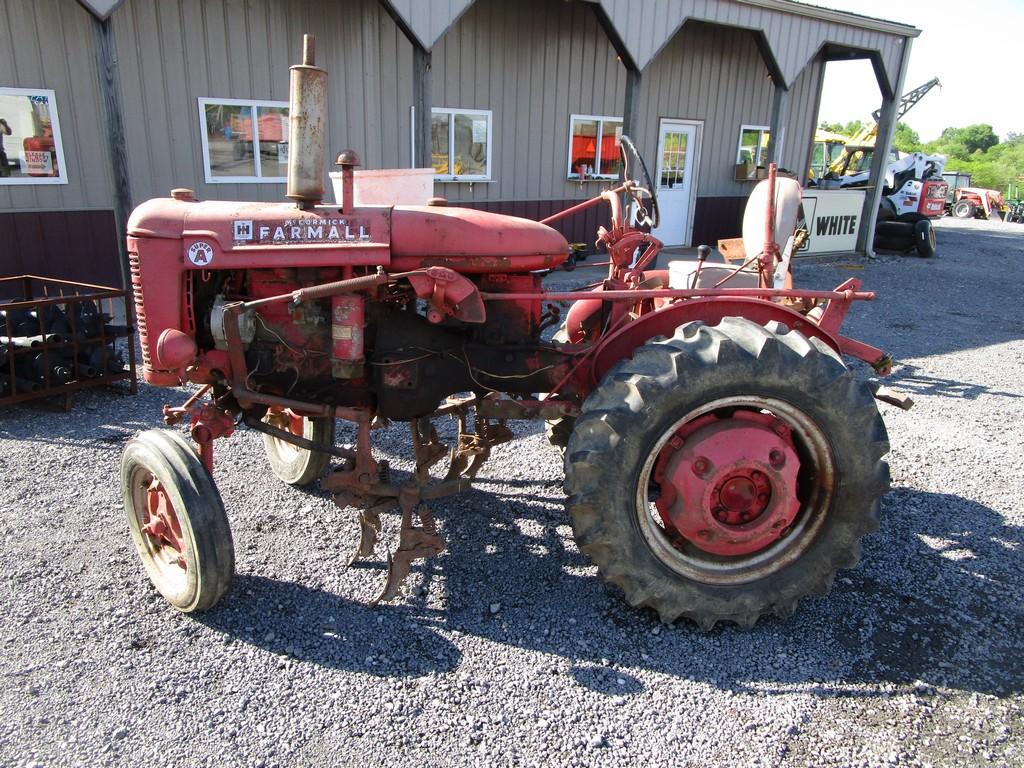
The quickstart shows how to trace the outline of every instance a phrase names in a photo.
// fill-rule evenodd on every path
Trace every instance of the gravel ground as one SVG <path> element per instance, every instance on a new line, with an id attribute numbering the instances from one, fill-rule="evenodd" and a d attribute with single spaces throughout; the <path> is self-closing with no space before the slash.
<path id="1" fill-rule="evenodd" d="M 1024 281 L 1024 225 L 942 221 L 938 258 L 898 257 L 798 265 L 797 284 L 827 288 L 856 275 L 882 299 L 854 308 L 848 333 L 882 345 L 901 361 L 891 384 L 912 394 L 918 403 L 909 414 L 881 405 L 891 434 L 893 491 L 884 499 L 881 530 L 866 539 L 862 565 L 840 575 L 830 597 L 805 599 L 791 620 L 763 620 L 750 632 L 727 626 L 705 635 L 687 622 L 665 627 L 651 614 L 628 609 L 576 549 L 562 509 L 561 461 L 535 424 L 522 426 L 517 441 L 498 448 L 473 492 L 433 504 L 450 551 L 413 572 L 410 597 L 375 609 L 365 604 L 383 582 L 383 563 L 345 570 L 343 561 L 357 539 L 354 514 L 337 510 L 323 492 L 290 490 L 269 475 L 258 436 L 246 431 L 218 444 L 217 479 L 232 522 L 238 561 L 234 589 L 215 610 L 195 618 L 174 613 L 151 589 L 129 541 L 116 475 L 122 444 L 138 430 L 159 426 L 159 406 L 181 394 L 142 387 L 137 398 L 109 391 L 82 396 L 70 415 L 31 407 L 0 411 L 0 553 L 7 564 L 0 607 L 0 765 L 161 765 L 237 766 L 408 765 L 1019 765 L 1024 761 L 1022 597 L 1024 503 L 1021 499 L 1024 347 L 1018 286 Z M 379 439 L 380 454 L 406 470 L 406 434 L 396 427 Z"/>

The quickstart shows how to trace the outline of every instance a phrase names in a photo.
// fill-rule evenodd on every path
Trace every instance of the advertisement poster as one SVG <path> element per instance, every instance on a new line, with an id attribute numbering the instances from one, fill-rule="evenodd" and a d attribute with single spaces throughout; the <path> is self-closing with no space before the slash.
<path id="1" fill-rule="evenodd" d="M 0 88 L 0 185 L 37 184 L 67 184 L 63 150 L 54 91 L 43 89 Z"/>

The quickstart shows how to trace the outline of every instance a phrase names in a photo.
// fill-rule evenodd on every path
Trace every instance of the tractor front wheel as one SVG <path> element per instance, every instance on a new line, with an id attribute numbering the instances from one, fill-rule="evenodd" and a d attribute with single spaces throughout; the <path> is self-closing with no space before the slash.
<path id="1" fill-rule="evenodd" d="M 960 199 L 952 205 L 951 212 L 954 217 L 964 219 L 974 218 L 976 214 L 976 206 L 972 201 L 965 199 Z"/>
<path id="2" fill-rule="evenodd" d="M 722 620 L 750 627 L 764 614 L 791 615 L 803 595 L 828 593 L 837 570 L 857 564 L 862 536 L 876 529 L 879 498 L 888 490 L 887 434 L 868 387 L 853 376 L 832 348 L 774 322 L 764 327 L 744 319 L 727 318 L 713 328 L 696 321 L 678 328 L 673 338 L 650 341 L 616 366 L 585 402 L 566 450 L 567 507 L 579 548 L 595 562 L 602 577 L 620 587 L 630 605 L 654 608 L 666 623 L 685 615 L 707 630 Z"/>
<path id="3" fill-rule="evenodd" d="M 131 534 L 148 576 L 158 591 L 177 609 L 184 612 L 198 612 L 212 608 L 229 589 L 234 573 L 234 549 L 229 523 L 216 485 L 195 452 L 181 436 L 168 430 L 147 430 L 128 442 L 122 456 L 121 480 L 125 509 Z"/>
<path id="4" fill-rule="evenodd" d="M 301 448 L 264 432 L 263 436 L 265 452 L 274 475 L 287 484 L 298 487 L 309 485 L 323 475 L 329 466 L 331 457 L 328 453 Z M 270 425 L 311 441 L 317 445 L 330 448 L 335 445 L 335 422 L 334 418 L 306 417 L 295 414 L 290 409 L 274 408 L 262 419 Z"/>

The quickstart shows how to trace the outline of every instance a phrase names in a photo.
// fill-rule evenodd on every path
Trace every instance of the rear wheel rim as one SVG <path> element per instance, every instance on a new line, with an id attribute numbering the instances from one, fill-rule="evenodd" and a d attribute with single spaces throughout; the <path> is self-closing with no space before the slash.
<path id="1" fill-rule="evenodd" d="M 777 572 L 797 560 L 814 541 L 825 522 L 832 501 L 836 475 L 835 461 L 825 433 L 805 412 L 786 402 L 763 396 L 736 396 L 713 400 L 685 414 L 661 434 L 648 453 L 641 468 L 636 493 L 636 521 L 650 551 L 663 564 L 684 577 L 702 583 L 727 586 L 752 582 Z M 717 450 L 703 466 L 701 453 Z"/>
<path id="2" fill-rule="evenodd" d="M 161 482 L 148 468 L 138 466 L 133 473 L 130 481 L 132 496 L 133 512 L 137 520 L 143 543 L 143 556 L 150 561 L 165 586 L 172 592 L 183 591 L 188 583 L 188 544 L 179 518 L 169 495 Z"/>

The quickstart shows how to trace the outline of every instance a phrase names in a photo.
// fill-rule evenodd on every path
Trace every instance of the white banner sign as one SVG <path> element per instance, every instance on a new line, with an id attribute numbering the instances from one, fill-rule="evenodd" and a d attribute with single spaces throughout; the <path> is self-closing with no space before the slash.
<path id="1" fill-rule="evenodd" d="M 805 221 L 809 235 L 806 245 L 800 250 L 800 254 L 811 254 L 850 251 L 855 250 L 861 222 L 865 194 L 865 190 L 824 190 L 808 189 L 803 192 L 802 210 L 803 216 L 798 226 Z"/>

